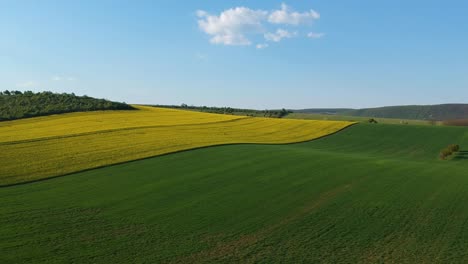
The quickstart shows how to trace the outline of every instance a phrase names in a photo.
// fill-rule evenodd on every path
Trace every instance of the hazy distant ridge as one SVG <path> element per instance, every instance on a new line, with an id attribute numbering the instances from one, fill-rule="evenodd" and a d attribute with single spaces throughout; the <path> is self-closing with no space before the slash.
<path id="1" fill-rule="evenodd" d="M 352 116 L 360 116 L 382 118 L 416 119 L 421 120 L 443 120 L 464 119 L 468 119 L 468 104 L 441 104 L 439 105 L 419 105 L 397 106 L 391 106 L 374 108 L 354 109 L 339 109 L 334 108 L 328 109 L 309 109 L 297 110 L 294 112 L 307 113 L 325 113 Z"/>

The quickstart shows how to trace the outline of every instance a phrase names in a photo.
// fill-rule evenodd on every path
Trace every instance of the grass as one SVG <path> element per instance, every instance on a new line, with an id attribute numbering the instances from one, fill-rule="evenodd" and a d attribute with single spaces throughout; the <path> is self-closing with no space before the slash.
<path id="1" fill-rule="evenodd" d="M 151 107 L 140 107 L 140 111 L 112 111 L 69 114 L 0 123 L 0 182 L 0 186 L 28 182 L 94 168 L 195 148 L 215 145 L 245 143 L 288 143 L 304 141 L 320 137 L 337 131 L 352 124 L 348 122 L 337 122 L 240 117 Z"/>
<path id="2" fill-rule="evenodd" d="M 273 262 L 296 263 L 466 263 L 468 259 L 468 191 L 468 163 L 464 157 L 468 140 L 468 129 L 460 127 L 443 127 L 358 124 L 334 135 L 310 142 L 285 145 L 237 145 L 206 148 L 137 161 L 29 184 L 0 188 L 0 252 L 0 263 L 33 263 L 150 263 L 231 262 L 236 263 Z M 463 146 L 458 158 L 443 162 L 437 159 L 439 150 L 452 142 Z"/>
<path id="3" fill-rule="evenodd" d="M 305 113 L 289 113 L 285 118 L 295 119 L 316 120 L 326 120 L 341 121 L 362 122 L 366 122 L 372 117 L 352 116 L 341 115 L 339 114 L 335 115 L 327 114 Z M 420 125 L 430 125 L 431 123 L 427 121 L 421 120 L 400 119 L 392 118 L 375 118 L 379 123 L 386 124 L 397 124 Z"/>

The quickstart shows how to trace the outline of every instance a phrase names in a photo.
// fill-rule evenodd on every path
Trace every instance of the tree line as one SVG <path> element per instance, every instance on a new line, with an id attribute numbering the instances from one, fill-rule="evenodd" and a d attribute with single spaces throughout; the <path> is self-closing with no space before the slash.
<path id="1" fill-rule="evenodd" d="M 87 96 L 77 96 L 73 93 L 55 93 L 48 91 L 35 93 L 31 91 L 27 91 L 23 92 L 19 91 L 10 91 L 6 90 L 0 93 L 0 121 L 13 120 L 17 119 L 73 112 L 77 112 L 103 110 L 132 110 L 136 108 L 124 103 L 114 102 L 103 99 L 98 99 Z"/>
<path id="2" fill-rule="evenodd" d="M 277 110 L 258 110 L 237 108 L 225 107 L 218 107 L 196 106 L 190 106 L 186 104 L 179 105 L 154 105 L 160 107 L 180 109 L 198 111 L 203 112 L 220 114 L 237 115 L 253 116 L 258 117 L 281 118 L 293 112 L 285 109 Z"/>

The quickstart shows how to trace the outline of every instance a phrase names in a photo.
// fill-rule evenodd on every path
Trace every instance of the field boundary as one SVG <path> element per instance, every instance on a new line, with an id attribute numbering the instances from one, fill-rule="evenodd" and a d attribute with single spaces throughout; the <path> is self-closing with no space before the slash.
<path id="1" fill-rule="evenodd" d="M 138 130 L 143 129 L 154 128 L 175 127 L 198 126 L 203 125 L 220 124 L 233 122 L 248 119 L 253 117 L 242 117 L 234 119 L 213 122 L 199 123 L 190 124 L 170 125 L 164 125 L 144 126 L 120 128 L 100 130 L 89 132 L 85 132 L 66 135 L 60 136 L 55 136 L 45 137 L 30 139 L 11 141 L 0 142 L 0 146 L 5 145 L 13 145 L 25 143 L 37 142 L 49 140 L 69 138 L 84 136 L 90 135 L 111 133 L 121 131 Z"/>
<path id="2" fill-rule="evenodd" d="M 69 176 L 75 174 L 113 166 L 115 166 L 145 160 L 168 155 L 208 148 L 217 147 L 227 146 L 244 145 L 261 145 L 265 146 L 284 145 L 288 145 L 299 144 L 303 143 L 310 142 L 334 135 L 346 129 L 359 124 L 358 122 L 351 123 L 351 121 L 348 125 L 343 127 L 338 130 L 331 133 L 308 140 L 303 140 L 294 142 L 284 143 L 226 143 L 209 145 L 179 150 L 174 151 L 152 156 L 121 162 L 114 163 L 106 165 L 80 170 L 73 172 L 44 178 L 21 182 L 9 184 L 0 184 L 0 188 L 5 188 L 23 185 L 35 183 L 53 179 L 61 177 Z M 235 120 L 220 121 L 223 122 L 230 122 L 235 121 L 240 119 L 233 119 Z M 253 118 L 251 117 L 240 118 L 242 119 Z"/>

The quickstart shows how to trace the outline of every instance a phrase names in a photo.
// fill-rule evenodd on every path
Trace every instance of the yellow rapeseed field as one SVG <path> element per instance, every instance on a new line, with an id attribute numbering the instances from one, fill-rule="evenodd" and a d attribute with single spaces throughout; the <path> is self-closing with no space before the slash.
<path id="1" fill-rule="evenodd" d="M 63 114 L 4 122 L 0 122 L 0 142 L 7 142 L 67 135 L 74 134 L 92 133 L 97 131 L 127 129 L 138 127 L 168 126 L 184 124 L 194 124 L 211 123 L 239 119 L 245 117 L 236 116 L 213 114 L 190 111 L 184 111 L 182 115 L 180 110 L 142 106 L 134 106 L 140 111 L 130 111 L 126 110 L 118 111 L 104 111 L 84 112 Z"/>
<path id="2" fill-rule="evenodd" d="M 67 174 L 79 171 L 193 148 L 216 145 L 242 143 L 259 143 L 278 144 L 299 142 L 314 139 L 335 132 L 352 124 L 351 122 L 335 121 L 296 120 L 246 117 L 211 114 L 180 110 L 146 107 L 139 107 L 140 111 L 110 111 L 66 114 L 4 122 L 0 122 L 0 185 L 7 185 Z"/>

